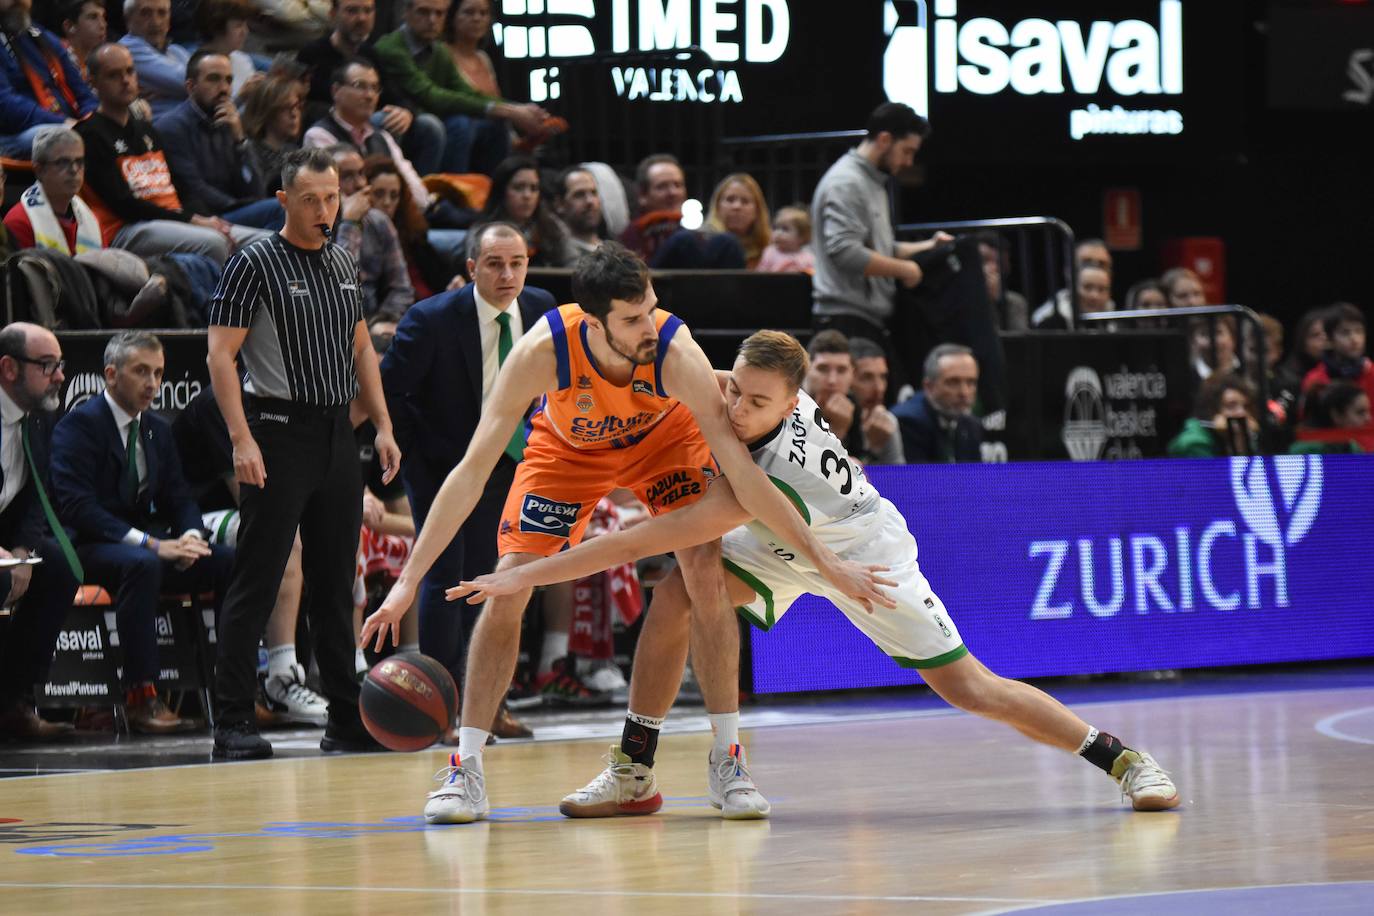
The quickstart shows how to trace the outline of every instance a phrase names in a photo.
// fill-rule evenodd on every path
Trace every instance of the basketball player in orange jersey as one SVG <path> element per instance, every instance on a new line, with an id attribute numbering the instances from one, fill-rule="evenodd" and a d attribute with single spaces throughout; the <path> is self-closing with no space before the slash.
<path id="1" fill-rule="evenodd" d="M 869 567 L 840 560 L 817 540 L 787 499 L 757 467 L 730 425 L 722 393 L 711 365 L 680 319 L 660 310 L 644 262 L 617 243 L 607 243 L 580 259 L 571 281 L 577 302 L 549 312 L 521 337 L 504 364 L 464 458 L 447 476 L 400 578 L 380 608 L 363 624 L 361 642 L 399 640 L 399 621 L 414 600 L 421 579 L 470 514 L 489 473 L 505 449 L 518 446 L 518 426 L 530 402 L 541 397 L 498 531 L 499 571 L 528 563 L 578 544 L 598 501 L 616 487 L 630 488 L 657 515 L 700 500 L 718 472 L 730 478 L 742 507 L 800 550 L 835 589 L 866 606 L 892 606 Z M 429 823 L 466 823 L 485 817 L 490 808 L 481 764 L 487 731 L 513 675 L 517 658 L 520 623 L 531 589 L 488 601 L 471 637 L 458 747 L 423 809 Z M 715 726 L 732 731 L 727 745 L 740 773 L 748 774 L 738 742 L 738 695 L 732 679 L 714 677 L 717 668 L 737 665 L 738 631 L 723 579 L 718 541 L 676 554 L 693 607 L 690 638 L 695 666 L 716 689 L 704 697 Z M 621 746 L 651 759 L 661 721 L 630 712 Z M 766 815 L 769 806 L 753 786 L 735 782 L 736 801 Z M 638 801 L 647 812 L 663 802 L 655 789 Z"/>

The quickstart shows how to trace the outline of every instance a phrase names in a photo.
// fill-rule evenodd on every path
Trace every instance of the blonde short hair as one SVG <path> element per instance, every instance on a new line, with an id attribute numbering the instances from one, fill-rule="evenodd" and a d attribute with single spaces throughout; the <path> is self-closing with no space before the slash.
<path id="1" fill-rule="evenodd" d="M 809 358 L 806 350 L 796 338 L 784 332 L 769 330 L 761 330 L 748 337 L 740 346 L 737 359 L 749 367 L 780 373 L 794 390 L 800 388 L 809 368 Z"/>
<path id="2" fill-rule="evenodd" d="M 796 229 L 802 244 L 810 243 L 812 232 L 812 226 L 810 216 L 804 207 L 796 205 L 779 208 L 773 219 L 774 226 L 789 225 Z"/>

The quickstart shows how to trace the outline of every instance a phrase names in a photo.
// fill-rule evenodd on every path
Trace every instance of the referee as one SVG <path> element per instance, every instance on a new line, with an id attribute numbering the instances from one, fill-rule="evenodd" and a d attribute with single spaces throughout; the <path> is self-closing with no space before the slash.
<path id="1" fill-rule="evenodd" d="M 321 750 L 340 751 L 377 749 L 359 719 L 352 622 L 355 559 L 361 520 L 362 481 L 348 412 L 355 396 L 377 430 L 375 445 L 388 483 L 401 461 L 382 391 L 377 361 L 362 313 L 357 268 L 350 255 L 327 241 L 340 203 L 338 172 L 331 156 L 320 148 L 290 153 L 282 166 L 282 189 L 276 192 L 287 216 L 281 232 L 247 246 L 229 260 L 209 307 L 209 370 L 214 393 L 230 432 L 236 478 L 241 485 L 240 526 L 234 575 L 220 613 L 215 691 L 217 712 L 213 756 L 218 759 L 270 758 L 272 746 L 256 732 L 254 713 L 258 643 L 273 606 L 298 526 L 302 541 L 308 616 L 329 713 Z"/>

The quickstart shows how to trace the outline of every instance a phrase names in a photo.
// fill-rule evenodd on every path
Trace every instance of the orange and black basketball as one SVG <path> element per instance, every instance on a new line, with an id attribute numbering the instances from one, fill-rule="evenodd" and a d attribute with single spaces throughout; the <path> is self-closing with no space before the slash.
<path id="1" fill-rule="evenodd" d="M 397 751 L 416 751 L 430 746 L 453 724 L 458 710 L 458 692 L 451 674 L 434 659 L 419 653 L 401 653 L 382 660 L 369 671 L 361 688 L 359 709 L 363 723 L 374 738 L 387 748 Z"/>

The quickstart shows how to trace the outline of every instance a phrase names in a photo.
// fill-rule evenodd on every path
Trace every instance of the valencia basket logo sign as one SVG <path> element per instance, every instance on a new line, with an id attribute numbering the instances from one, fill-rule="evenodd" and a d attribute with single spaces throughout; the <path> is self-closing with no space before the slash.
<path id="1" fill-rule="evenodd" d="M 1316 520 L 1322 496 L 1323 468 L 1319 455 L 1302 456 L 1278 456 L 1269 461 L 1256 457 L 1231 458 L 1231 484 L 1237 506 L 1244 521 L 1258 539 L 1270 546 L 1279 555 L 1302 539 Z"/>

